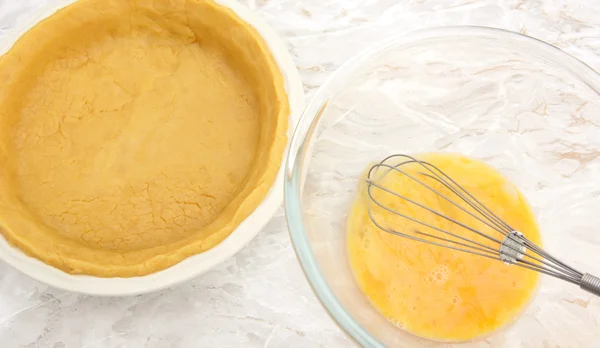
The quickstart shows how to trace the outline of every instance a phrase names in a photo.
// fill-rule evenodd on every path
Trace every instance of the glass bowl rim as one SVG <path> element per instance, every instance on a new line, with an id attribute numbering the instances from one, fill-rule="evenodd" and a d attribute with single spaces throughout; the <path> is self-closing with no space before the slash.
<path id="1" fill-rule="evenodd" d="M 344 63 L 328 77 L 306 106 L 290 142 L 290 146 L 285 165 L 285 179 L 284 183 L 285 213 L 291 240 L 302 269 L 315 295 L 335 323 L 354 341 L 364 347 L 384 347 L 384 344 L 374 337 L 351 316 L 329 286 L 312 251 L 303 221 L 300 201 L 303 183 L 302 178 L 306 171 L 301 165 L 308 154 L 311 140 L 331 95 L 345 84 L 357 69 L 374 57 L 388 49 L 428 39 L 450 37 L 458 35 L 482 38 L 501 38 L 530 44 L 532 48 L 546 54 L 548 59 L 560 65 L 578 77 L 596 92 L 600 91 L 600 74 L 585 63 L 551 44 L 524 34 L 508 30 L 481 26 L 443 26 L 416 30 L 373 45 L 365 49 Z"/>

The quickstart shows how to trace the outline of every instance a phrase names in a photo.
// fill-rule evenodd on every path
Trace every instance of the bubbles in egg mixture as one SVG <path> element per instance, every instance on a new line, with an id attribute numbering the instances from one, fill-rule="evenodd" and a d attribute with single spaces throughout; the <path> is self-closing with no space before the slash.
<path id="1" fill-rule="evenodd" d="M 440 264 L 432 270 L 431 271 L 425 278 L 425 282 L 434 284 L 439 285 L 445 284 L 448 280 L 451 272 L 449 267 L 445 264 Z"/>

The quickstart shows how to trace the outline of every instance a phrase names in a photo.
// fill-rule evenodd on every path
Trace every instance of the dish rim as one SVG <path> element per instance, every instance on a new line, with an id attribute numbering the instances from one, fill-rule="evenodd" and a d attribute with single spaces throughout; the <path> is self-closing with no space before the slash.
<path id="1" fill-rule="evenodd" d="M 144 276 L 125 278 L 105 278 L 86 275 L 72 275 L 51 266 L 35 258 L 28 256 L 19 249 L 10 245 L 0 233 L 0 259 L 14 268 L 36 280 L 59 289 L 95 296 L 130 296 L 153 292 L 190 280 L 208 271 L 236 254 L 253 239 L 271 219 L 283 202 L 283 188 L 284 162 L 289 148 L 292 132 L 305 105 L 305 99 L 303 87 L 297 68 L 284 43 L 267 23 L 247 7 L 233 0 L 211 0 L 231 10 L 241 19 L 257 30 L 268 46 L 285 80 L 285 88 L 290 106 L 287 146 L 276 178 L 267 195 L 256 209 L 226 238 L 214 247 L 204 252 L 190 257 L 164 270 Z M 0 55 L 6 53 L 19 38 L 36 24 L 77 0 L 67 0 L 60 3 L 50 4 L 40 8 L 24 22 L 4 35 L 0 40 Z"/>
<path id="2" fill-rule="evenodd" d="M 428 39 L 448 37 L 459 35 L 481 37 L 492 39 L 502 38 L 529 43 L 533 49 L 546 54 L 548 59 L 564 67 L 571 73 L 575 75 L 594 90 L 600 90 L 600 74 L 584 62 L 551 44 L 524 34 L 504 29 L 480 26 L 451 26 L 433 27 L 412 31 L 406 34 L 398 35 L 370 46 L 348 60 L 332 73 L 308 103 L 302 114 L 291 140 L 286 165 L 284 188 L 284 204 L 287 223 L 293 246 L 302 269 L 315 295 L 332 319 L 350 338 L 363 347 L 386 347 L 383 343 L 374 337 L 349 314 L 329 286 L 312 251 L 307 235 L 302 215 L 301 197 L 304 177 L 308 169 L 302 167 L 305 157 L 310 155 L 312 137 L 318 125 L 329 98 L 342 87 L 347 84 L 355 71 L 374 57 L 388 49 Z"/>

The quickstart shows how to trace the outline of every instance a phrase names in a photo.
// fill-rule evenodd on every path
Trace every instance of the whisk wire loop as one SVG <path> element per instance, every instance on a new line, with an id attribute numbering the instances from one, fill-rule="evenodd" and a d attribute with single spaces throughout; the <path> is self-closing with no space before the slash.
<path id="1" fill-rule="evenodd" d="M 437 166 L 404 154 L 395 154 L 387 157 L 369 169 L 366 180 L 369 201 L 368 210 L 369 217 L 376 227 L 388 233 L 416 241 L 488 258 L 542 273 L 580 286 L 584 290 L 600 296 L 600 278 L 579 271 L 561 261 L 528 239 L 520 232 L 516 230 Z M 438 199 L 442 199 L 490 229 L 500 234 L 501 239 L 448 215 L 443 211 L 437 210 L 393 190 L 385 185 L 385 179 L 391 172 L 408 178 L 435 195 Z M 389 195 L 443 219 L 456 228 L 450 230 L 428 223 L 383 203 L 378 198 L 377 190 L 379 194 Z M 421 226 L 441 233 L 442 235 L 429 234 L 418 228 L 413 228 L 409 231 L 402 232 L 386 226 L 379 221 L 378 215 L 374 213 L 372 207 L 381 209 Z M 428 184 L 426 180 L 432 180 L 448 192 L 443 193 L 432 185 Z M 477 235 L 493 245 L 489 245 L 473 239 Z M 413 169 L 417 165 L 419 170 L 410 172 L 402 167 Z"/>

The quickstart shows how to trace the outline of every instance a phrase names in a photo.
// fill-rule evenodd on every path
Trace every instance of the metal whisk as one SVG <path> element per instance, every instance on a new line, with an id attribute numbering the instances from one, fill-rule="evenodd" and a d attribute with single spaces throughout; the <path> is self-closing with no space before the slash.
<path id="1" fill-rule="evenodd" d="M 380 229 L 391 234 L 430 244 L 501 261 L 508 265 L 515 265 L 555 277 L 570 282 L 591 293 L 600 296 L 600 278 L 587 273 L 583 273 L 562 262 L 538 246 L 495 214 L 455 181 L 434 165 L 407 155 L 397 154 L 388 157 L 370 168 L 366 179 L 368 196 L 371 202 L 382 209 L 426 228 L 438 231 L 436 235 L 419 230 L 407 231 L 399 231 L 389 228 L 373 214 L 370 203 L 368 210 L 371 221 Z M 435 194 L 437 198 L 448 202 L 465 213 L 487 226 L 499 235 L 493 235 L 450 217 L 445 213 L 431 208 L 415 200 L 396 192 L 388 187 L 382 182 L 386 175 L 393 172 L 404 175 Z M 382 193 L 391 195 L 437 216 L 459 227 L 460 233 L 429 224 L 384 203 L 374 195 L 375 190 L 381 190 L 379 198 Z M 447 193 L 443 193 L 427 183 L 431 179 L 447 188 Z M 404 170 L 407 165 L 418 166 L 418 172 Z M 484 244 L 474 239 L 478 235 L 490 243 Z"/>

